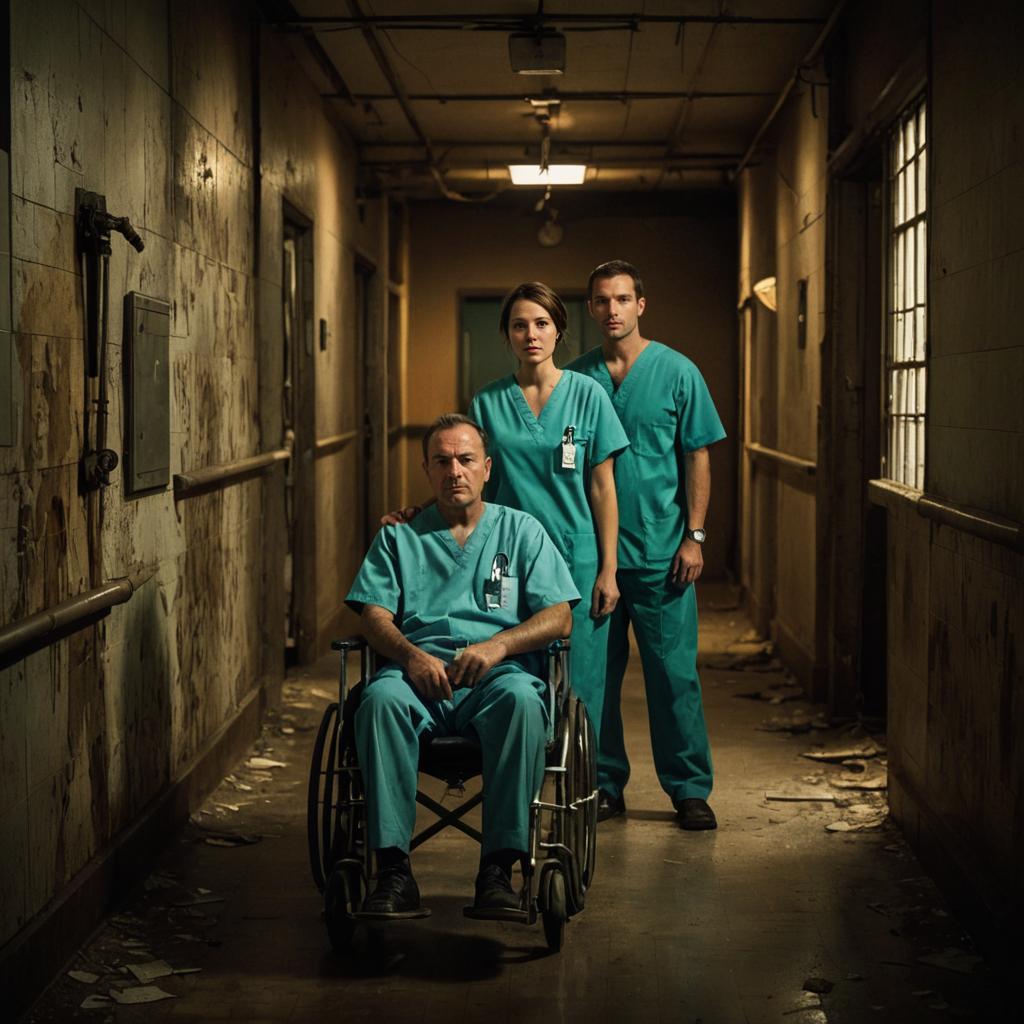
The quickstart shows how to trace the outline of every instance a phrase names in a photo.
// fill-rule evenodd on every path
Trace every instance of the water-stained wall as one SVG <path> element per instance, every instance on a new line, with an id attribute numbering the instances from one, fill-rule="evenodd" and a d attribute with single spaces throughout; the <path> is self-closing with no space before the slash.
<path id="1" fill-rule="evenodd" d="M 929 372 L 926 491 L 937 498 L 1019 524 L 1024 521 L 1024 414 L 1019 391 L 1024 375 L 1024 342 L 1021 338 L 1024 216 L 1020 197 L 1024 192 L 1024 81 L 1018 56 L 1024 17 L 1015 3 L 1003 2 L 977 7 L 942 1 L 932 8 L 930 118 Z M 905 503 L 889 513 L 888 576 L 890 752 L 892 809 L 933 868 L 946 869 L 952 879 L 969 878 L 973 912 L 989 912 L 1015 936 L 1024 898 L 1019 866 L 1024 856 L 1024 681 L 1024 555 L 1019 551 L 925 519 Z"/>
<path id="2" fill-rule="evenodd" d="M 191 472 L 282 447 L 282 241 L 286 202 L 311 238 L 300 378 L 308 425 L 296 438 L 304 542 L 299 557 L 323 567 L 304 597 L 305 655 L 323 650 L 361 551 L 353 532 L 358 451 L 344 445 L 317 459 L 317 437 L 339 434 L 357 422 L 352 274 L 354 246 L 374 259 L 379 233 L 360 224 L 355 197 L 355 157 L 286 40 L 255 26 L 248 3 L 18 1 L 12 5 L 12 212 L 17 434 L 13 448 L 0 449 L 0 623 L 11 623 L 115 578 L 142 572 L 149 580 L 109 617 L 0 671 L 0 945 L 15 944 L 25 928 L 83 881 L 119 838 L 211 753 L 246 713 L 251 727 L 284 671 L 284 466 L 178 501 L 171 490 L 127 497 L 121 467 L 96 498 L 78 493 L 85 393 L 83 302 L 74 228 L 75 187 L 103 193 L 111 213 L 128 216 L 146 244 L 140 255 L 115 234 L 112 242 L 108 355 L 109 443 L 120 452 L 123 433 L 122 297 L 131 290 L 170 300 L 170 472 Z"/>
<path id="3" fill-rule="evenodd" d="M 833 75 L 817 93 L 817 122 L 809 86 L 796 87 L 755 166 L 740 178 L 741 302 L 765 265 L 764 247 L 773 236 L 778 280 L 777 353 L 761 376 L 764 349 L 773 341 L 758 306 L 748 327 L 748 438 L 757 442 L 756 426 L 777 427 L 775 447 L 813 462 L 824 485 L 799 495 L 778 470 L 774 565 L 763 555 L 757 518 L 758 470 L 743 485 L 744 583 L 755 597 L 770 604 L 782 640 L 788 634 L 828 677 L 859 692 L 819 691 L 841 715 L 887 711 L 891 811 L 927 864 L 944 879 L 963 910 L 1013 928 L 1024 901 L 1018 867 L 1024 852 L 1020 798 L 1024 776 L 1024 680 L 1021 527 L 1024 517 L 1024 422 L 1019 395 L 1024 366 L 1021 321 L 1024 78 L 1018 61 L 1024 14 L 1010 1 L 981 6 L 942 1 L 890 6 L 873 2 L 848 6 L 822 66 L 803 76 Z M 926 474 L 923 492 L 877 481 L 886 397 L 884 383 L 885 144 L 889 127 L 903 108 L 924 94 L 928 105 L 928 365 Z M 794 284 L 808 278 L 807 350 L 795 346 Z M 987 537 L 971 516 L 994 523 Z"/>

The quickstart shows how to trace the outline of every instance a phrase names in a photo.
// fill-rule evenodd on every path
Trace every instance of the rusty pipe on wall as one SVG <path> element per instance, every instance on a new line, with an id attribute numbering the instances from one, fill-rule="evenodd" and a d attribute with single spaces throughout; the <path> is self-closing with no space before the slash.
<path id="1" fill-rule="evenodd" d="M 112 580 L 101 586 L 87 591 L 49 608 L 0 628 L 0 667 L 8 667 L 41 647 L 57 641 L 70 633 L 91 623 L 108 612 L 111 607 L 128 601 L 140 587 L 154 575 L 156 569 L 146 569 L 125 577 Z"/>

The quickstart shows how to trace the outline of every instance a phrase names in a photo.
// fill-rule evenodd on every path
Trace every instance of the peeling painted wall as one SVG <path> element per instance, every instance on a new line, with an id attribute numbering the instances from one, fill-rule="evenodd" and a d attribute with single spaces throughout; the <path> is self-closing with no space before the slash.
<path id="1" fill-rule="evenodd" d="M 110 265 L 109 442 L 120 452 L 123 429 L 121 299 L 131 289 L 171 301 L 171 473 L 205 468 L 281 446 L 281 261 L 283 204 L 286 199 L 312 222 L 315 266 L 311 315 L 330 324 L 333 344 L 310 355 L 304 401 L 312 403 L 315 433 L 334 434 L 354 423 L 351 270 L 353 244 L 373 251 L 375 239 L 362 239 L 355 214 L 355 159 L 288 45 L 265 30 L 254 47 L 250 6 L 240 2 L 103 2 L 99 0 L 20 0 L 12 4 L 12 188 L 17 431 L 15 447 L 0 450 L 0 622 L 9 623 L 142 567 L 155 572 L 136 595 L 101 622 L 0 671 L 0 946 L 14 937 L 206 752 L 247 701 L 283 676 L 283 469 L 176 503 L 171 490 L 126 500 L 120 467 L 96 504 L 92 535 L 77 484 L 84 404 L 84 324 L 73 215 L 75 186 L 104 193 L 111 213 L 129 216 L 147 245 L 140 255 L 115 235 Z M 352 532 L 357 454 L 347 450 L 315 464 L 306 495 L 313 529 L 307 556 L 323 567 L 311 603 L 311 652 L 323 647 L 361 553 Z M 254 102 L 259 98 L 262 187 L 258 187 Z M 254 96 L 254 55 L 259 53 L 261 90 Z M 316 447 L 313 435 L 301 438 L 302 458 Z"/>
<path id="2" fill-rule="evenodd" d="M 758 303 L 752 308 L 747 364 L 749 395 L 745 440 L 813 462 L 817 459 L 818 406 L 820 399 L 821 348 L 825 331 L 825 232 L 827 104 L 806 85 L 794 90 L 773 127 L 772 147 L 740 176 L 741 236 L 740 303 L 754 300 L 751 287 L 761 276 L 776 276 L 777 311 L 773 314 Z M 750 523 L 742 583 L 755 600 L 754 617 L 761 628 L 770 628 L 791 665 L 808 682 L 818 658 L 815 642 L 816 604 L 815 495 L 771 463 L 748 461 L 744 515 Z M 807 280 L 806 346 L 801 348 L 797 341 L 798 281 Z"/>

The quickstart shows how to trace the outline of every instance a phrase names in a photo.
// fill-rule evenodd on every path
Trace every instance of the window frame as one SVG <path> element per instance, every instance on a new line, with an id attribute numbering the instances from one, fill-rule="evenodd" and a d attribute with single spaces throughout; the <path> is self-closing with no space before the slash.
<path id="1" fill-rule="evenodd" d="M 881 476 L 912 490 L 923 492 L 927 478 L 927 431 L 930 337 L 928 262 L 930 241 L 929 222 L 930 179 L 928 174 L 930 133 L 928 91 L 921 91 L 903 107 L 886 132 L 885 159 L 884 304 L 882 395 L 883 430 L 880 456 Z M 907 154 L 908 126 L 912 126 L 913 153 Z M 913 181 L 913 204 L 906 185 Z M 898 180 L 902 174 L 904 186 L 902 194 Z"/>

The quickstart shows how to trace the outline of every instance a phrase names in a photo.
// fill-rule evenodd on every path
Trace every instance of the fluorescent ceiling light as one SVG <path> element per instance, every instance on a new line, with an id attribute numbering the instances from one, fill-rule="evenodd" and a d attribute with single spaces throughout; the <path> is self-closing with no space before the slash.
<path id="1" fill-rule="evenodd" d="M 509 165 L 509 170 L 513 184 L 530 186 L 543 185 L 578 185 L 583 184 L 588 166 L 584 164 L 551 164 L 546 170 L 542 170 L 539 165 Z"/>

